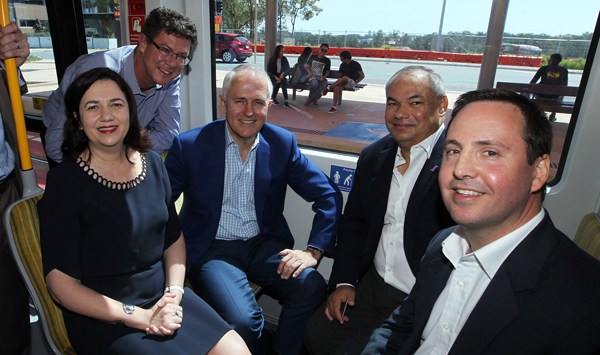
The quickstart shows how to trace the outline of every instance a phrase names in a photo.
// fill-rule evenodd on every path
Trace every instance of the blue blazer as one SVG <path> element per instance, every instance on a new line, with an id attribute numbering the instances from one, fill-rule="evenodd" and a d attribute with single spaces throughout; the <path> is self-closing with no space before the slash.
<path id="1" fill-rule="evenodd" d="M 600 354 L 600 262 L 583 251 L 554 226 L 546 210 L 546 217 L 509 255 L 499 269 L 473 310 L 450 350 L 449 355 L 475 354 L 494 355 L 519 354 Z M 456 227 L 439 232 L 423 258 L 416 284 L 408 297 L 381 327 L 375 330 L 362 354 L 413 354 L 419 346 L 422 333 L 436 300 L 444 288 L 453 268 L 441 251 L 441 243 Z"/>
<path id="2" fill-rule="evenodd" d="M 354 185 L 348 197 L 340 228 L 336 250 L 336 255 L 329 284 L 331 290 L 339 283 L 347 283 L 356 285 L 372 265 L 381 235 L 398 145 L 391 136 L 386 136 L 363 150 L 357 164 Z M 445 141 L 445 131 L 438 139 L 429 158 L 424 165 L 411 192 L 405 217 L 404 236 L 404 250 L 413 274 L 417 274 L 420 261 L 429 243 L 439 230 L 446 228 L 455 224 L 452 220 L 443 203 L 438 183 L 438 177 Z"/>
<path id="3" fill-rule="evenodd" d="M 256 213 L 261 235 L 266 238 L 277 238 L 285 242 L 290 249 L 294 246 L 294 239 L 283 214 L 286 191 L 288 185 L 305 200 L 313 203 L 312 208 L 315 213 L 308 244 L 330 254 L 334 252 L 334 246 L 342 208 L 342 195 L 330 179 L 301 153 L 297 145 L 295 137 L 291 132 L 266 122 L 260 133 L 260 142 L 257 148 L 254 197 Z M 217 120 L 206 125 L 183 133 L 175 139 L 165 161 L 175 200 L 183 193 L 184 200 L 180 215 L 181 226 L 186 241 L 188 270 L 206 252 L 215 237 L 220 219 L 223 194 L 225 167 L 225 120 Z"/>

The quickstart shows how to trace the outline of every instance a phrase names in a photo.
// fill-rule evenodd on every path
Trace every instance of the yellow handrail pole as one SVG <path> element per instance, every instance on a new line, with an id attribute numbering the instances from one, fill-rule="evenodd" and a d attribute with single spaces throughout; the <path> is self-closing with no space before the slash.
<path id="1" fill-rule="evenodd" d="M 15 121 L 19 154 L 22 170 L 32 170 L 32 165 L 28 141 L 24 117 L 24 113 L 19 82 L 17 67 L 15 58 L 12 58 L 4 60 L 7 76 L 10 98 Z M 0 24 L 4 27 L 11 23 L 8 10 L 8 0 L 0 0 L 1 4 L 0 9 Z"/>
<path id="2" fill-rule="evenodd" d="M 29 146 L 25 124 L 24 113 L 19 82 L 17 67 L 15 58 L 11 58 L 4 61 L 7 76 L 9 93 L 12 108 L 16 127 L 16 135 L 21 169 L 20 174 L 23 187 L 22 198 L 26 198 L 38 194 L 42 191 L 37 183 L 37 179 L 34 169 L 33 171 Z M 8 0 L 0 0 L 0 24 L 2 27 L 6 26 L 10 23 L 10 19 L 8 11 Z"/>

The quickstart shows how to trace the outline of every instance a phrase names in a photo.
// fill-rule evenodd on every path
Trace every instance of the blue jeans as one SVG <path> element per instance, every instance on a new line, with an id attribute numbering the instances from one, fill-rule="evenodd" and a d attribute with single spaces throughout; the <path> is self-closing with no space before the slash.
<path id="1" fill-rule="evenodd" d="M 308 100 L 312 102 L 313 101 L 318 101 L 322 96 L 322 91 L 326 88 L 328 83 L 327 79 L 321 80 L 319 80 L 313 76 L 309 79 L 310 90 Z"/>
<path id="2" fill-rule="evenodd" d="M 205 255 L 189 271 L 188 278 L 191 282 L 195 291 L 225 319 L 242 337 L 254 353 L 264 325 L 264 318 L 250 287 L 249 280 L 263 287 L 266 293 L 282 302 L 282 310 L 279 319 L 278 329 L 273 342 L 273 349 L 279 354 L 299 354 L 301 350 L 304 330 L 309 319 L 326 297 L 326 284 L 324 278 L 313 268 L 306 268 L 299 277 L 284 280 L 276 273 L 281 257 L 278 252 L 291 246 L 277 239 L 258 236 L 246 241 L 227 241 L 215 240 Z"/>

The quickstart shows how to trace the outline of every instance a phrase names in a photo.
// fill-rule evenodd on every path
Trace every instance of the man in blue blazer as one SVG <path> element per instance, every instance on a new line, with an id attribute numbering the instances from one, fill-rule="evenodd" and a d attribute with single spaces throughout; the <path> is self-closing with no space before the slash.
<path id="1" fill-rule="evenodd" d="M 545 185 L 549 175 L 552 129 L 543 112 L 529 100 L 513 92 L 487 89 L 463 94 L 456 103 L 448 129 L 439 180 L 444 203 L 459 226 L 441 231 L 432 242 L 423 258 L 415 286 L 406 300 L 381 327 L 374 332 L 363 354 L 484 354 L 488 355 L 521 354 L 600 354 L 600 262 L 583 251 L 553 225 L 547 211 L 542 208 Z"/>
<path id="2" fill-rule="evenodd" d="M 333 268 L 329 283 L 332 293 L 311 319 L 306 330 L 305 343 L 310 354 L 357 354 L 366 345 L 373 330 L 379 326 L 401 302 L 411 289 L 421 259 L 429 242 L 438 231 L 454 224 L 443 204 L 437 180 L 445 135 L 443 123 L 448 103 L 441 77 L 430 69 L 422 66 L 410 66 L 402 69 L 390 78 L 386 87 L 386 102 L 385 121 L 390 135 L 379 140 L 363 150 L 357 164 L 354 184 L 347 201 L 340 229 Z M 346 312 L 342 317 L 341 311 L 347 303 Z"/>
<path id="3" fill-rule="evenodd" d="M 221 99 L 227 118 L 181 134 L 175 141 L 165 161 L 171 182 L 174 199 L 184 192 L 184 200 L 180 215 L 182 230 L 186 241 L 188 278 L 199 295 L 233 326 L 255 353 L 264 323 L 262 311 L 256 302 L 249 284 L 249 280 L 263 287 L 265 291 L 280 300 L 283 306 L 272 348 L 278 354 L 299 354 L 302 346 L 302 333 L 310 316 L 326 297 L 326 285 L 322 276 L 314 269 L 324 253 L 333 253 L 342 205 L 342 195 L 329 178 L 300 152 L 293 133 L 265 122 L 270 104 L 272 85 L 267 73 L 253 65 L 242 65 L 229 72 L 224 80 Z M 306 250 L 294 249 L 294 240 L 283 214 L 285 196 L 288 185 L 304 199 L 313 203 L 314 219 Z"/>

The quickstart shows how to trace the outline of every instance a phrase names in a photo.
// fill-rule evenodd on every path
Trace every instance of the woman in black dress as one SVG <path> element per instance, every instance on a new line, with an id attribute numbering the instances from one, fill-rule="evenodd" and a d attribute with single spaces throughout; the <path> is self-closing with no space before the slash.
<path id="1" fill-rule="evenodd" d="M 166 171 L 159 155 L 149 150 L 150 141 L 138 127 L 135 98 L 127 83 L 116 73 L 106 68 L 96 68 L 82 74 L 71 84 L 65 95 L 67 118 L 62 149 L 65 160 L 49 172 L 45 194 L 38 206 L 44 269 L 48 289 L 53 297 L 63 308 L 64 319 L 72 346 L 82 354 L 250 354 L 240 336 L 191 290 L 183 288 L 185 269 L 185 245 L 174 206 L 171 202 L 171 190 Z"/>

